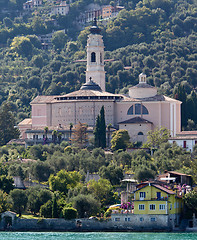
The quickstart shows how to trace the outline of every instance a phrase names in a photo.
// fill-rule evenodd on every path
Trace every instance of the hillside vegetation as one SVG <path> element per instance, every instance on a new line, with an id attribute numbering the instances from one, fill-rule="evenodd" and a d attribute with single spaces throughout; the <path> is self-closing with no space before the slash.
<path id="1" fill-rule="evenodd" d="M 112 19 L 104 26 L 101 18 L 98 23 L 102 31 L 105 47 L 105 59 L 114 59 L 114 61 L 106 63 L 105 68 L 107 73 L 106 78 L 107 91 L 114 92 L 127 93 L 129 86 L 135 85 L 138 81 L 138 75 L 143 71 L 147 76 L 148 83 L 158 88 L 160 93 L 179 99 L 183 102 L 182 106 L 183 114 L 182 118 L 183 129 L 196 129 L 197 115 L 193 110 L 197 105 L 196 87 L 197 81 L 197 0 L 184 1 L 178 0 L 157 0 L 127 1 L 120 1 L 120 5 L 125 7 L 116 18 Z M 7 100 L 16 114 L 18 122 L 29 116 L 30 112 L 30 101 L 39 94 L 49 95 L 64 94 L 79 89 L 81 84 L 85 82 L 85 63 L 79 63 L 74 60 L 86 59 L 86 44 L 89 26 L 80 32 L 76 19 L 89 3 L 106 4 L 116 4 L 116 2 L 104 0 L 100 1 L 89 1 L 85 0 L 75 1 L 70 5 L 70 10 L 68 16 L 50 16 L 50 7 L 54 4 L 53 1 L 44 1 L 43 6 L 36 9 L 32 12 L 26 13 L 21 9 L 24 0 L 12 1 L 6 1 L 0 0 L 1 17 L 0 28 L 0 79 L 0 104 Z M 41 49 L 41 43 L 36 36 L 46 33 L 66 29 L 66 34 L 60 31 L 54 34 L 52 40 L 53 49 L 47 51 Z M 127 71 L 124 66 L 131 66 Z"/>

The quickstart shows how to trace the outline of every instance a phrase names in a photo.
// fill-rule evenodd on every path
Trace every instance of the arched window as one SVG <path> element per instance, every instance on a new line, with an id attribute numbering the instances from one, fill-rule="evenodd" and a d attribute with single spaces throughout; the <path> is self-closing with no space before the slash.
<path id="1" fill-rule="evenodd" d="M 141 115 L 141 104 L 135 104 L 135 114 L 137 115 Z"/>
<path id="2" fill-rule="evenodd" d="M 146 114 L 144 115 L 149 114 L 148 110 L 144 105 L 137 103 L 139 104 L 132 105 L 128 110 L 127 115 L 133 115 L 135 111 L 135 115 L 137 115 Z M 134 107 L 135 105 L 135 109 L 134 111 Z"/>
<path id="3" fill-rule="evenodd" d="M 149 114 L 148 110 L 143 104 L 142 107 L 142 114 Z"/>
<path id="4" fill-rule="evenodd" d="M 143 134 L 142 132 L 138 132 L 139 137 L 140 135 L 144 135 Z"/>
<path id="5" fill-rule="evenodd" d="M 93 52 L 91 54 L 91 62 L 96 62 L 96 54 L 97 53 Z"/>
<path id="6" fill-rule="evenodd" d="M 131 106 L 128 110 L 127 115 L 133 115 L 133 106 Z"/>

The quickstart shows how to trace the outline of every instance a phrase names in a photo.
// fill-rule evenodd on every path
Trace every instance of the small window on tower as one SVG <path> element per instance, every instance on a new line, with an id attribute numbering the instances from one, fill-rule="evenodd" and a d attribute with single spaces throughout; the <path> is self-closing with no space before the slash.
<path id="1" fill-rule="evenodd" d="M 93 52 L 91 54 L 91 62 L 96 62 L 96 54 L 97 53 Z"/>
<path id="2" fill-rule="evenodd" d="M 102 63 L 102 54 L 100 52 L 100 63 Z"/>

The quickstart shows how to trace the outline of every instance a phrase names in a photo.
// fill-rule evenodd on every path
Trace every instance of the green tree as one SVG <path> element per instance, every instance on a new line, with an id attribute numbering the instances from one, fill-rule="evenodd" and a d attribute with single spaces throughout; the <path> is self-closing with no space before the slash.
<path id="1" fill-rule="evenodd" d="M 128 147 L 130 137 L 129 136 L 128 131 L 123 129 L 122 131 L 122 129 L 117 131 L 116 131 L 112 134 L 111 147 L 113 151 L 121 149 L 126 150 L 127 145 Z"/>
<path id="2" fill-rule="evenodd" d="M 106 167 L 107 166 L 102 166 L 99 170 L 99 175 L 103 178 L 108 179 L 111 183 L 113 185 L 119 185 L 121 180 L 123 179 L 123 172 L 122 168 L 117 166 L 113 164 L 111 164 Z"/>
<path id="3" fill-rule="evenodd" d="M 99 179 L 98 182 L 94 180 L 90 180 L 88 183 L 88 191 L 95 196 L 96 200 L 97 198 L 101 204 L 102 207 L 113 203 L 113 193 L 112 189 L 113 189 L 111 184 L 109 180 L 105 179 Z"/>
<path id="4" fill-rule="evenodd" d="M 37 16 L 33 18 L 32 24 L 32 28 L 35 34 L 44 34 L 46 31 L 46 26 L 44 22 L 43 23 L 43 19 L 38 16 Z"/>
<path id="5" fill-rule="evenodd" d="M 99 147 L 105 148 L 106 146 L 106 130 L 105 115 L 104 107 L 103 105 L 100 111 L 100 132 L 101 142 L 101 146 Z"/>
<path id="6" fill-rule="evenodd" d="M 19 132 L 17 128 L 15 128 L 15 121 L 14 117 L 7 104 L 3 104 L 0 109 L 0 146 L 4 145 L 10 141 L 12 139 L 16 139 L 18 138 L 20 133 Z"/>
<path id="7" fill-rule="evenodd" d="M 100 111 L 100 114 L 97 116 L 95 129 L 94 130 L 95 143 L 95 147 L 100 147 L 105 148 L 106 146 L 106 131 L 105 116 L 104 107 L 103 105 Z"/>
<path id="8" fill-rule="evenodd" d="M 43 189 L 39 187 L 31 187 L 26 190 L 27 192 L 28 198 L 27 209 L 31 211 L 34 214 L 38 213 L 40 209 L 41 206 L 48 201 L 52 199 L 52 194 L 49 190 Z"/>
<path id="9" fill-rule="evenodd" d="M 100 205 L 99 201 L 95 199 L 92 195 L 89 194 L 87 195 L 80 194 L 78 195 L 72 199 L 73 205 L 74 208 L 77 209 L 78 215 L 81 218 L 87 217 L 92 215 L 96 215 L 100 210 Z"/>
<path id="10" fill-rule="evenodd" d="M 46 218 L 51 218 L 52 216 L 52 200 L 48 200 L 46 203 L 41 206 L 40 211 L 40 215 Z"/>
<path id="11" fill-rule="evenodd" d="M 48 135 L 47 137 L 49 130 L 48 126 L 47 125 L 44 129 L 44 135 L 45 135 L 44 139 L 44 143 L 47 143 Z"/>
<path id="12" fill-rule="evenodd" d="M 22 36 L 20 37 L 15 37 L 12 42 L 11 45 L 11 50 L 22 56 L 27 57 L 32 54 L 33 46 L 29 38 Z"/>
<path id="13" fill-rule="evenodd" d="M 14 185 L 13 184 L 14 182 L 12 177 L 9 177 L 5 175 L 1 175 L 0 178 L 0 189 L 7 193 L 11 192 L 10 191 L 14 189 Z"/>
<path id="14" fill-rule="evenodd" d="M 26 208 L 27 203 L 28 199 L 24 190 L 16 189 L 15 189 L 11 191 L 9 195 L 11 200 L 12 205 L 12 209 L 18 213 L 20 218 L 22 213 Z"/>
<path id="15" fill-rule="evenodd" d="M 72 134 L 73 124 L 71 122 L 69 125 L 70 135 L 69 139 L 70 138 L 71 141 Z"/>
<path id="16" fill-rule="evenodd" d="M 170 136 L 170 131 L 165 127 L 163 127 L 159 129 L 157 128 L 148 132 L 147 141 L 144 146 L 146 147 L 153 148 L 159 148 L 159 146 L 163 143 L 167 142 Z"/>
<path id="17" fill-rule="evenodd" d="M 0 213 L 2 213 L 8 210 L 9 210 L 10 206 L 11 207 L 9 203 L 8 202 L 8 197 L 7 193 L 3 192 L 5 191 L 0 190 Z"/>
<path id="18" fill-rule="evenodd" d="M 135 177 L 138 181 L 138 182 L 150 180 L 150 179 L 153 180 L 154 180 L 156 174 L 157 173 L 152 170 L 144 167 L 145 168 L 141 168 L 136 171 L 135 176 Z"/>
<path id="19" fill-rule="evenodd" d="M 60 31 L 54 33 L 51 42 L 52 40 L 52 44 L 56 50 L 59 49 L 63 49 L 66 43 L 68 38 L 66 34 L 64 32 Z"/>
<path id="20" fill-rule="evenodd" d="M 37 88 L 39 90 L 41 87 L 41 82 L 40 77 L 35 76 L 31 76 L 33 77 L 30 77 L 28 81 L 28 85 L 30 89 L 33 88 Z"/>
<path id="21" fill-rule="evenodd" d="M 52 201 L 52 218 L 58 218 L 59 214 L 58 213 L 58 207 L 57 203 L 56 194 L 54 194 Z"/>
<path id="22" fill-rule="evenodd" d="M 31 173 L 35 178 L 37 180 L 40 182 L 45 181 L 47 181 L 49 177 L 52 172 L 52 170 L 49 164 L 45 162 L 37 161 L 36 162 L 32 164 L 30 171 Z"/>
<path id="23" fill-rule="evenodd" d="M 63 210 L 63 216 L 65 220 L 69 220 L 74 219 L 77 217 L 77 210 L 75 208 L 69 207 L 64 207 Z"/>
<path id="24" fill-rule="evenodd" d="M 193 190 L 193 191 L 190 192 L 184 195 L 183 198 L 186 205 L 190 210 L 196 213 L 197 211 L 197 192 Z"/>
<path id="25" fill-rule="evenodd" d="M 56 144 L 57 138 L 57 130 L 53 130 L 52 135 L 52 139 L 54 144 Z"/>
<path id="26" fill-rule="evenodd" d="M 182 127 L 186 127 L 187 123 L 187 109 L 186 102 L 187 98 L 184 86 L 183 87 L 180 83 L 178 87 L 178 88 L 175 89 L 174 95 L 175 99 L 180 100 L 182 102 L 181 107 L 181 125 Z"/>
<path id="27" fill-rule="evenodd" d="M 101 146 L 100 137 L 100 115 L 98 115 L 96 119 L 96 123 L 94 131 L 94 143 L 95 147 L 100 147 Z"/>
<path id="28" fill-rule="evenodd" d="M 19 165 L 13 164 L 11 166 L 10 164 L 9 170 L 10 171 L 8 171 L 10 176 L 20 176 L 20 177 L 23 181 L 25 177 L 23 168 Z"/>
<path id="29" fill-rule="evenodd" d="M 3 19 L 3 21 L 4 25 L 9 28 L 11 28 L 13 26 L 13 22 L 10 18 L 6 17 Z"/>
<path id="30" fill-rule="evenodd" d="M 71 172 L 67 172 L 67 171 L 62 169 L 62 170 L 59 171 L 56 176 L 52 175 L 50 176 L 48 182 L 49 180 L 49 186 L 52 191 L 59 191 L 67 195 L 68 189 L 73 188 L 78 184 L 81 178 L 81 175 L 77 172 L 75 171 Z"/>

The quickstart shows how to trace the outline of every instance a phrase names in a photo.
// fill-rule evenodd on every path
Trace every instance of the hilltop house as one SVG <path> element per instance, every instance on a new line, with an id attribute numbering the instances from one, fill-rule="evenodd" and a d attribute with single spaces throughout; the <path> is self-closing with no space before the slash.
<path id="1" fill-rule="evenodd" d="M 56 15 L 58 14 L 63 15 L 67 15 L 69 11 L 69 4 L 66 3 L 66 1 L 64 1 L 60 2 L 58 5 L 54 5 L 51 9 L 51 15 Z"/>
<path id="2" fill-rule="evenodd" d="M 179 146 L 184 148 L 186 150 L 192 152 L 194 147 L 197 143 L 197 131 L 183 131 L 181 132 L 176 134 L 176 136 L 174 136 L 170 137 L 169 142 L 171 143 L 175 143 Z"/>
<path id="3" fill-rule="evenodd" d="M 32 0 L 25 2 L 23 5 L 23 10 L 31 10 L 35 7 L 38 7 L 42 5 L 43 3 L 43 1 L 41 0 Z"/>
<path id="4" fill-rule="evenodd" d="M 71 122 L 74 126 L 79 122 L 87 124 L 89 128 L 93 130 L 98 115 L 102 106 L 104 105 L 106 125 L 110 124 L 116 129 L 126 129 L 129 133 L 131 141 L 145 142 L 147 138 L 147 132 L 157 127 L 165 127 L 170 130 L 171 136 L 176 136 L 176 132 L 180 132 L 181 119 L 180 108 L 181 102 L 157 93 L 157 89 L 147 83 L 146 75 L 142 73 L 139 76 L 139 82 L 136 86 L 130 87 L 128 95 L 108 93 L 105 89 L 104 48 L 104 44 L 100 30 L 95 22 L 90 29 L 90 35 L 88 36 L 87 47 L 86 83 L 77 91 L 58 96 L 37 96 L 31 103 L 32 108 L 31 123 L 28 119 L 29 126 L 24 127 L 23 121 L 19 125 L 19 130 L 26 131 L 26 136 L 28 145 L 34 145 L 34 139 L 41 135 L 41 140 L 43 137 L 44 129 L 47 125 L 51 130 L 56 128 L 68 129 Z"/>

